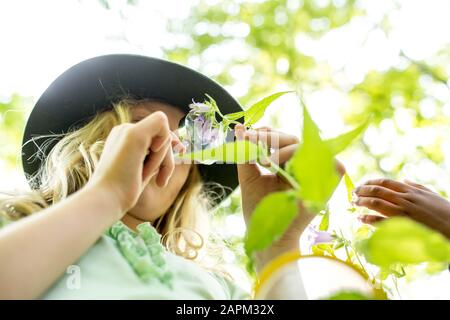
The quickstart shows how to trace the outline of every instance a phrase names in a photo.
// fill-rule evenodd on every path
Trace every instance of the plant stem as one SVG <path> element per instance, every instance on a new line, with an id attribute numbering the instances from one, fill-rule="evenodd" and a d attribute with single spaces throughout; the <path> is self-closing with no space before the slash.
<path id="1" fill-rule="evenodd" d="M 234 120 L 230 120 L 228 119 L 226 120 L 230 123 L 237 124 L 242 124 L 239 122 Z"/>
<path id="2" fill-rule="evenodd" d="M 279 175 L 287 181 L 295 190 L 299 190 L 300 188 L 299 184 L 298 184 L 292 176 L 282 168 L 279 166 L 268 157 L 266 157 L 266 159 L 269 163 L 270 165 L 269 170 L 274 173 Z"/>
<path id="3" fill-rule="evenodd" d="M 400 300 L 402 299 L 398 286 L 398 282 L 396 277 L 392 275 L 391 275 L 394 285 L 396 291 L 398 295 Z"/>

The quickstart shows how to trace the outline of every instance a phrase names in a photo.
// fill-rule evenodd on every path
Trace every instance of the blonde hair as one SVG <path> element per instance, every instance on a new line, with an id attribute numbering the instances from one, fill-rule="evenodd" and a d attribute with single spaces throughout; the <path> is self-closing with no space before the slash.
<path id="1" fill-rule="evenodd" d="M 42 165 L 37 173 L 28 178 L 34 190 L 15 194 L 2 193 L 6 195 L 0 201 L 0 218 L 2 214 L 10 220 L 16 220 L 40 211 L 64 199 L 84 186 L 93 174 L 102 151 L 106 139 L 113 127 L 124 123 L 131 122 L 131 108 L 150 100 L 139 100 L 125 99 L 113 105 L 113 109 L 95 115 L 88 123 L 80 128 L 71 128 L 67 134 L 60 135 L 56 134 L 38 137 L 39 139 L 46 138 L 41 150 L 34 156 L 42 158 Z M 193 164 L 187 179 L 175 200 L 166 213 L 153 224 L 162 237 L 162 242 L 171 251 L 185 258 L 194 260 L 198 258 L 200 250 L 205 247 L 207 225 L 203 222 L 208 221 L 209 201 L 197 167 Z M 58 141 L 50 151 L 47 157 L 43 157 L 44 152 L 54 141 Z M 31 140 L 26 143 L 31 143 L 35 140 Z"/>

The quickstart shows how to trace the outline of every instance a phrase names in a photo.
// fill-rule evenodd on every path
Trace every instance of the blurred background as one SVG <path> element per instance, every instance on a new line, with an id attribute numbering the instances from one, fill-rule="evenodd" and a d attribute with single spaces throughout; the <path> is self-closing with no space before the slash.
<path id="1" fill-rule="evenodd" d="M 363 138 L 339 156 L 355 183 L 374 177 L 407 178 L 432 187 L 446 197 L 450 192 L 450 25 L 450 0 L 276 0 L 185 0 L 181 1 L 95 0 L 38 1 L 8 0 L 0 4 L 0 191 L 27 187 L 21 167 L 20 150 L 23 128 L 33 104 L 47 87 L 61 72 L 84 59 L 107 53 L 133 53 L 165 58 L 187 65 L 215 79 L 226 87 L 245 107 L 270 93 L 287 89 L 302 91 L 313 118 L 321 129 L 324 137 L 331 137 L 361 123 L 368 115 L 372 115 L 372 121 Z M 222 256 L 245 288 L 250 286 L 248 275 L 241 269 L 246 260 L 242 248 L 242 238 L 246 230 L 241 216 L 239 194 L 235 193 L 214 216 L 216 233 L 227 240 L 229 247 Z M 401 279 L 400 290 L 392 293 L 395 298 L 450 298 L 450 277 L 449 272 L 417 279 Z M 298 99 L 287 94 L 270 107 L 260 125 L 269 125 L 299 135 L 301 118 Z M 344 187 L 339 186 L 330 204 L 332 226 L 350 233 L 357 225 L 356 217 L 348 213 Z"/>

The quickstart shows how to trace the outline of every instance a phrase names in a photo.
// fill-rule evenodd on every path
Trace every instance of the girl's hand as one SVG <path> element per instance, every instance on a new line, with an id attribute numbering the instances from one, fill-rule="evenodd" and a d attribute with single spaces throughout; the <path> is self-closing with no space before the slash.
<path id="1" fill-rule="evenodd" d="M 238 171 L 238 175 L 242 196 L 242 203 L 245 222 L 248 224 L 252 213 L 257 205 L 266 195 L 270 193 L 289 189 L 290 185 L 280 177 L 274 174 L 263 174 L 257 164 L 239 164 L 237 167 Z M 245 139 L 255 143 L 261 141 L 268 147 L 274 147 L 276 143 L 278 148 L 271 156 L 274 161 L 281 165 L 288 161 L 292 156 L 298 146 L 298 139 L 297 137 L 273 130 L 269 128 L 261 128 L 253 130 L 246 130 L 243 125 L 236 125 L 235 130 L 237 140 Z M 299 230 L 295 234 L 294 239 L 301 231 L 302 227 L 297 225 Z M 306 226 L 309 222 L 309 218 L 304 217 Z"/>
<path id="2" fill-rule="evenodd" d="M 263 174 L 257 164 L 239 164 L 237 168 L 242 197 L 242 202 L 244 218 L 247 225 L 256 206 L 264 197 L 270 193 L 289 189 L 291 187 L 284 179 L 277 175 L 273 174 Z M 276 151 L 271 155 L 271 160 L 280 165 L 284 164 L 292 157 L 298 146 L 299 141 L 297 137 L 273 130 L 269 128 L 262 128 L 254 130 L 246 130 L 243 125 L 236 125 L 235 130 L 237 140 L 247 139 L 256 144 L 259 140 Z M 287 251 L 299 249 L 299 239 L 304 230 L 315 216 L 307 211 L 300 202 L 299 204 L 299 213 L 297 217 L 282 237 L 269 248 L 257 254 L 257 267 L 259 268 L 278 255 Z M 337 162 L 337 169 L 342 175 L 345 170 L 341 164 Z"/>
<path id="3" fill-rule="evenodd" d="M 450 239 L 450 203 L 436 193 L 421 185 L 410 181 L 400 182 L 388 179 L 378 179 L 376 180 L 371 180 L 356 188 L 354 192 L 358 198 L 354 203 L 359 206 L 366 207 L 379 213 L 383 216 L 375 215 L 365 215 L 360 218 L 362 222 L 371 224 L 385 219 L 385 217 L 400 216 L 406 216 L 442 233 Z"/>
<path id="4" fill-rule="evenodd" d="M 170 131 L 167 117 L 164 113 L 159 111 L 151 114 L 135 124 L 127 123 L 114 127 L 107 138 L 100 159 L 92 177 L 88 183 L 96 188 L 106 189 L 112 201 L 117 200 L 118 206 L 122 215 L 135 205 L 144 188 L 156 174 L 156 184 L 162 188 L 166 185 L 174 169 L 174 161 L 171 146 L 180 143 L 174 134 Z"/>

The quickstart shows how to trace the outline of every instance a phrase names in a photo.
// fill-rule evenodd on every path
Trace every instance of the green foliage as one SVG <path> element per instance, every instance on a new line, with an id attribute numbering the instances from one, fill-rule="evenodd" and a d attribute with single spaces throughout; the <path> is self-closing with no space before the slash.
<path id="1" fill-rule="evenodd" d="M 319 129 L 310 116 L 306 107 L 302 101 L 303 118 L 302 141 L 300 146 L 286 165 L 286 171 L 270 160 L 271 171 L 284 177 L 292 185 L 292 190 L 269 194 L 257 205 L 251 217 L 245 244 L 245 249 L 250 256 L 256 251 L 265 249 L 280 237 L 287 229 L 298 212 L 297 202 L 301 201 L 313 212 L 317 213 L 326 208 L 326 204 L 339 182 L 339 177 L 335 165 L 335 152 L 344 150 L 367 126 L 366 124 L 333 139 L 325 141 L 320 136 Z M 253 161 L 259 161 L 263 158 L 267 159 L 264 146 L 259 146 L 246 140 L 242 140 L 223 144 L 218 147 L 178 155 L 178 159 L 201 162 L 210 161 L 232 163 L 245 163 Z M 289 91 L 274 94 L 262 99 L 243 113 L 247 126 L 253 124 L 262 117 L 264 110 L 275 100 Z M 329 226 L 329 211 L 325 210 L 319 229 L 326 230 Z M 224 122 L 234 121 L 240 114 L 221 115 Z M 220 113 L 219 109 L 214 99 L 208 96 L 210 105 L 214 111 Z"/>
<path id="2" fill-rule="evenodd" d="M 362 294 L 362 293 L 355 291 L 343 291 L 336 293 L 325 299 L 322 300 L 371 300 L 372 298 Z"/>
<path id="3" fill-rule="evenodd" d="M 347 194 L 347 199 L 349 203 L 352 203 L 353 197 L 353 191 L 355 188 L 355 187 L 350 177 L 346 172 L 344 175 L 344 180 L 346 188 Z"/>
<path id="4" fill-rule="evenodd" d="M 286 171 L 275 165 L 276 173 L 286 177 L 288 181 L 295 181 L 291 183 L 298 201 L 302 201 L 313 213 L 317 213 L 326 208 L 326 203 L 336 188 L 339 182 L 339 176 L 336 170 L 335 161 L 331 146 L 333 145 L 323 140 L 320 136 L 319 129 L 310 116 L 306 107 L 302 102 L 303 117 L 302 142 L 286 165 Z M 276 230 L 267 230 L 264 234 L 262 228 L 248 233 L 246 243 L 247 252 L 251 255 L 254 250 L 260 250 L 268 246 L 281 234 L 285 232 L 293 218 L 290 212 L 282 213 L 283 207 L 274 205 L 270 202 L 270 208 L 277 208 L 279 223 Z M 257 206 L 252 216 L 250 225 L 252 225 L 255 213 L 258 212 L 257 221 L 265 219 L 270 222 L 273 211 L 268 209 L 269 204 L 263 198 L 264 207 Z M 336 137 L 334 141 L 339 141 L 339 148 L 343 151 L 358 135 L 345 133 L 344 135 Z M 325 213 L 320 228 L 328 228 L 329 213 Z M 258 247 L 253 244 L 259 241 L 262 244 Z M 353 132 L 362 133 L 362 129 L 359 129 Z M 360 127 L 365 129 L 366 125 Z"/>
<path id="5" fill-rule="evenodd" d="M 319 229 L 320 231 L 324 231 L 328 230 L 329 226 L 330 212 L 331 211 L 327 210 L 322 214 L 322 218 L 321 221 L 319 225 Z"/>
<path id="6" fill-rule="evenodd" d="M 287 172 L 291 174 L 300 185 L 300 190 L 298 190 L 298 195 L 305 203 L 308 207 L 312 208 L 313 212 L 317 212 L 323 209 L 324 205 L 328 200 L 339 182 L 339 177 L 335 167 L 334 156 L 328 144 L 321 139 L 318 128 L 311 118 L 307 109 L 303 106 L 303 131 L 301 144 L 287 164 Z"/>
<path id="7" fill-rule="evenodd" d="M 181 160 L 187 160 L 199 162 L 209 161 L 211 160 L 226 163 L 238 163 L 238 164 L 251 162 L 257 160 L 261 154 L 262 150 L 259 146 L 247 140 L 243 140 L 241 141 L 229 142 L 215 148 L 196 151 L 191 153 L 179 154 L 176 156 Z"/>
<path id="8" fill-rule="evenodd" d="M 298 213 L 297 198 L 293 191 L 285 191 L 281 192 L 271 193 L 259 202 L 252 215 L 251 221 L 248 227 L 247 236 L 247 240 L 245 244 L 246 251 L 250 254 L 257 250 L 261 250 L 267 247 L 279 238 L 289 226 Z"/>
<path id="9" fill-rule="evenodd" d="M 329 63 L 309 50 L 309 42 L 332 34 L 337 28 L 346 27 L 357 18 L 373 25 L 367 36 L 380 32 L 391 41 L 389 26 L 393 17 L 397 17 L 400 11 L 380 13 L 380 21 L 373 21 L 373 16 L 365 17 L 364 2 L 354 0 L 342 1 L 326 1 L 324 5 L 312 0 L 297 1 L 285 0 L 239 1 L 229 0 L 214 2 L 200 0 L 184 18 L 167 22 L 172 37 L 178 39 L 184 37 L 190 40 L 173 45 L 166 44 L 163 48 L 166 58 L 183 63 L 188 63 L 225 86 L 233 84 L 240 78 L 231 71 L 244 67 L 250 70 L 247 82 L 252 83 L 238 98 L 244 105 L 255 98 L 285 87 L 298 89 L 300 85 L 307 93 L 333 87 L 349 99 L 349 103 L 338 107 L 347 125 L 360 125 L 371 114 L 371 129 L 381 133 L 385 128 L 380 124 L 392 124 L 396 131 L 384 144 L 385 149 L 380 152 L 368 142 L 360 141 L 358 150 L 347 150 L 345 156 L 357 155 L 360 161 L 349 168 L 355 181 L 368 174 L 398 178 L 404 176 L 405 164 L 415 165 L 423 159 L 429 159 L 435 163 L 427 163 L 430 172 L 444 168 L 445 157 L 443 143 L 446 139 L 441 125 L 448 126 L 448 112 L 444 113 L 448 98 L 448 66 L 450 59 L 450 46 L 440 48 L 425 61 L 415 61 L 399 51 L 397 57 L 391 57 L 395 64 L 385 69 L 371 70 L 355 81 L 343 81 L 342 72 L 334 72 Z M 0 105 L 0 134 L 2 141 L 0 156 L 13 169 L 20 170 L 20 161 L 17 161 L 25 119 L 28 112 L 19 108 L 18 97 Z M 406 153 L 394 155 L 398 142 L 412 132 L 417 136 L 428 136 L 437 130 L 438 134 L 425 145 L 411 146 Z M 425 118 L 422 103 L 426 98 L 435 104 L 435 112 Z M 357 258 L 345 239 L 339 238 L 334 249 L 348 249 L 352 260 Z M 370 235 L 372 229 L 366 226 L 359 229 L 354 236 L 363 239 Z M 240 210 L 237 199 L 220 214 L 232 214 Z M 216 59 L 211 59 L 212 51 L 224 49 L 238 55 L 216 55 Z M 353 185 L 349 176 L 344 177 L 350 202 Z M 384 160 L 392 160 L 393 156 L 397 163 L 387 168 L 382 165 Z M 411 115 L 410 127 L 401 125 L 407 118 L 398 113 Z M 386 268 L 386 276 L 396 274 L 399 264 L 392 269 Z M 440 269 L 443 264 L 429 262 L 430 269 Z M 240 34 L 228 31 L 237 26 L 245 31 Z M 100 4 L 108 10 L 110 1 L 99 0 Z M 230 120 L 238 120 L 242 114 L 228 115 Z M 273 123 L 283 124 L 284 119 L 274 118 Z M 434 178 L 430 176 L 429 184 L 435 184 Z M 285 68 L 278 67 L 280 61 L 284 62 Z M 10 109 L 21 112 L 10 114 Z M 208 68 L 212 62 L 216 68 Z M 137 0 L 127 1 L 133 5 Z"/>
<path id="10" fill-rule="evenodd" d="M 394 109 L 392 103 L 393 99 L 401 99 L 402 103 L 409 108 L 414 110 L 418 110 L 420 101 L 425 95 L 424 91 L 420 84 L 420 77 L 423 75 L 420 69 L 416 64 L 412 64 L 403 70 L 393 69 L 383 72 L 379 72 L 373 71 L 367 74 L 363 82 L 355 86 L 350 93 L 350 98 L 354 101 L 353 111 L 349 110 L 347 117 L 359 122 L 363 119 L 368 112 L 373 116 L 373 122 L 377 123 L 387 118 L 391 118 L 394 114 Z"/>
<path id="11" fill-rule="evenodd" d="M 332 87 L 350 99 L 348 104 L 339 106 L 346 123 L 352 125 L 364 123 L 370 113 L 373 117 L 370 123 L 374 129 L 385 119 L 390 119 L 402 134 L 395 114 L 405 108 L 414 118 L 413 126 L 431 129 L 438 123 L 449 123 L 440 111 L 447 102 L 445 93 L 437 96 L 427 90 L 423 84 L 429 80 L 438 92 L 445 91 L 448 76 L 449 46 L 441 48 L 426 61 L 415 61 L 400 51 L 397 58 L 392 57 L 393 61 L 401 61 L 386 70 L 370 70 L 361 79 L 350 83 L 343 81 L 342 72 L 334 72 L 329 64 L 309 49 L 311 41 L 331 35 L 341 27 L 347 27 L 358 19 L 374 25 L 365 37 L 378 33 L 390 38 L 391 18 L 397 16 L 390 11 L 380 15 L 378 23 L 365 16 L 364 4 L 357 1 L 329 1 L 321 5 L 311 0 L 298 1 L 287 0 L 239 1 L 227 0 L 212 4 L 205 0 L 201 0 L 199 4 L 193 7 L 187 19 L 169 21 L 169 29 L 172 34 L 186 37 L 191 40 L 184 44 L 164 48 L 167 58 L 184 63 L 194 60 L 199 61 L 192 65 L 224 85 L 234 84 L 241 77 L 232 72 L 235 68 L 249 69 L 248 90 L 238 97 L 244 105 L 258 96 L 262 96 L 281 87 L 300 89 L 309 93 Z M 441 142 L 432 143 L 433 148 L 425 147 L 403 156 L 392 170 L 385 170 L 381 164 L 385 158 L 389 158 L 394 147 L 387 142 L 388 146 L 383 154 L 373 155 L 372 146 L 361 141 L 362 149 L 358 150 L 364 159 L 352 169 L 356 180 L 368 173 L 385 175 L 394 178 L 400 174 L 405 163 L 412 158 L 423 157 L 437 161 L 436 167 L 443 161 Z M 420 105 L 424 98 L 431 98 L 437 105 L 436 115 L 429 119 L 423 118 Z M 228 50 L 234 54 L 211 61 L 211 51 Z M 273 123 L 283 124 L 283 119 L 274 118 Z M 214 62 L 214 73 L 207 66 Z M 280 61 L 286 67 L 279 69 Z M 361 41 L 362 49 L 366 41 Z"/>
<path id="12" fill-rule="evenodd" d="M 450 242 L 442 235 L 408 218 L 400 217 L 395 217 L 382 222 L 377 225 L 377 228 L 369 238 L 358 242 L 357 247 L 359 251 L 364 255 L 367 261 L 376 265 L 387 268 L 399 263 L 410 264 L 416 264 L 424 262 L 438 262 L 445 263 L 450 262 Z"/>
<path id="13" fill-rule="evenodd" d="M 307 108 L 303 104 L 303 126 L 302 141 L 300 146 L 286 165 L 287 170 L 296 180 L 300 186 L 298 195 L 313 212 L 317 212 L 323 209 L 337 186 L 339 182 L 339 176 L 336 170 L 335 161 L 335 155 L 347 148 L 352 141 L 361 134 L 368 124 L 366 123 L 351 131 L 329 140 L 322 140 L 319 130 L 309 114 Z"/>
<path id="14" fill-rule="evenodd" d="M 335 257 L 334 256 L 334 249 L 332 245 L 330 244 L 320 243 L 322 244 L 318 244 L 311 247 L 312 253 L 316 255 L 329 256 Z"/>
<path id="15" fill-rule="evenodd" d="M 365 123 L 348 132 L 341 135 L 332 139 L 326 140 L 326 142 L 332 154 L 336 155 L 340 153 L 346 149 L 349 144 L 363 132 L 366 130 L 368 125 L 369 125 L 369 121 L 367 120 L 366 119 Z"/>
<path id="16" fill-rule="evenodd" d="M 19 155 L 20 155 L 20 148 L 22 141 L 22 137 L 25 126 L 25 122 L 30 103 L 29 99 L 20 96 L 15 94 L 11 96 L 9 100 L 4 102 L 0 102 L 0 159 L 4 161 L 6 165 L 12 169 L 19 167 L 21 163 Z"/>
<path id="17" fill-rule="evenodd" d="M 266 97 L 259 101 L 255 103 L 246 110 L 233 113 L 229 114 L 223 116 L 225 122 L 230 121 L 234 121 L 244 117 L 244 125 L 249 127 L 257 122 L 263 117 L 266 110 L 275 100 L 287 93 L 291 93 L 293 91 L 287 91 L 283 92 L 279 92 Z"/>
<path id="18" fill-rule="evenodd" d="M 244 112 L 244 118 L 245 120 L 244 125 L 249 126 L 253 125 L 263 117 L 265 111 L 270 104 L 277 99 L 283 95 L 291 92 L 293 91 L 284 91 L 286 92 L 281 92 L 273 94 L 267 97 L 266 97 L 254 104 Z"/>
<path id="19" fill-rule="evenodd" d="M 243 49 L 239 45 L 240 54 L 236 57 L 232 56 L 224 58 L 215 77 L 222 84 L 232 84 L 234 80 L 229 70 L 234 66 L 241 66 L 250 65 L 254 67 L 253 81 L 248 93 L 241 99 L 245 105 L 256 96 L 264 95 L 268 92 L 275 90 L 277 84 L 289 81 L 288 87 L 297 87 L 299 83 L 311 84 L 329 80 L 327 74 L 323 77 L 317 74 L 316 69 L 322 66 L 312 57 L 296 47 L 296 37 L 300 35 L 307 35 L 316 38 L 336 28 L 343 26 L 355 16 L 363 14 L 363 9 L 354 5 L 357 0 L 349 0 L 342 4 L 336 4 L 330 1 L 323 7 L 312 1 L 294 1 L 290 0 L 272 1 L 239 1 L 227 0 L 211 5 L 207 1 L 201 0 L 198 5 L 193 6 L 188 19 L 170 21 L 169 29 L 172 34 L 186 35 L 193 41 L 183 46 L 169 46 L 165 48 L 166 56 L 177 61 L 186 63 L 192 55 L 203 59 L 203 54 L 210 48 L 216 48 L 241 42 Z M 281 72 L 277 72 L 277 63 L 281 58 L 289 62 L 287 68 Z M 237 34 L 229 31 L 239 27 L 243 30 Z M 200 71 L 207 71 L 201 69 L 205 66 L 200 63 Z"/>
<path id="20" fill-rule="evenodd" d="M 97 0 L 98 2 L 104 9 L 109 10 L 111 9 L 111 5 L 110 4 L 111 0 Z M 127 4 L 131 5 L 135 6 L 134 5 L 138 4 L 139 0 L 126 0 Z"/>
<path id="21" fill-rule="evenodd" d="M 229 120 L 237 120 L 243 117 L 244 117 L 245 113 L 245 111 L 241 111 L 233 113 L 232 113 L 225 115 L 225 118 Z"/>

